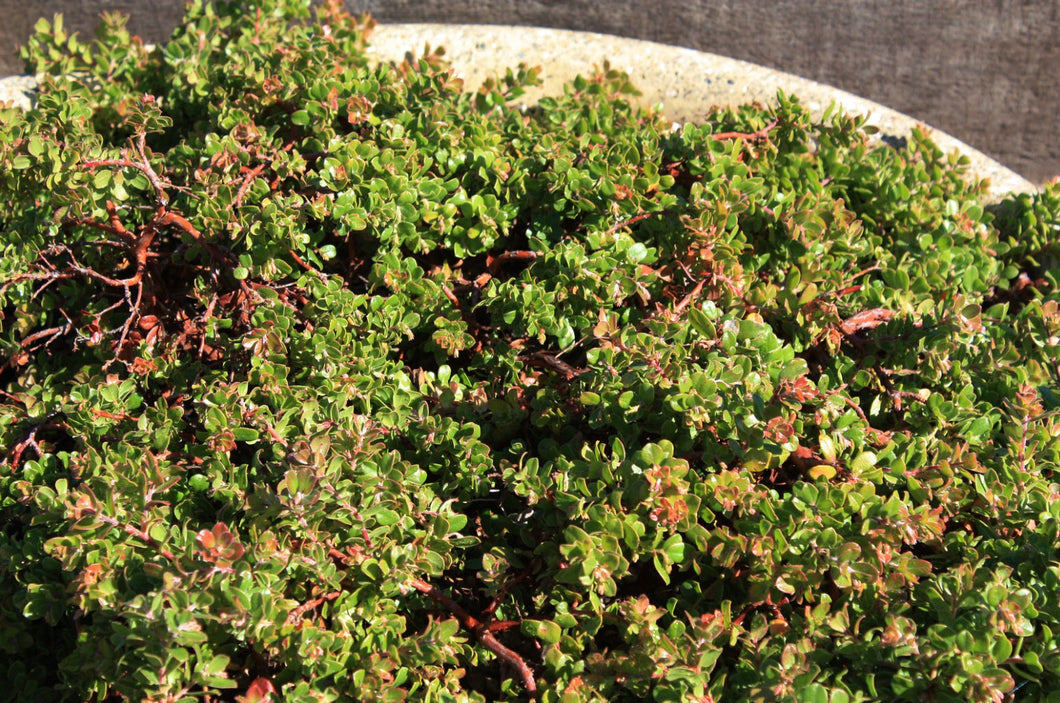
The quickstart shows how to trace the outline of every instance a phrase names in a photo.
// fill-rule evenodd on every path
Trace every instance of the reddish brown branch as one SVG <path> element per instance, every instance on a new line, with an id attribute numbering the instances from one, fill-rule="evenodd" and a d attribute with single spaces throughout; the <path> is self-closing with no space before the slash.
<path id="1" fill-rule="evenodd" d="M 916 393 L 898 390 L 894 385 L 888 372 L 877 362 L 873 367 L 885 390 L 894 405 L 896 410 L 902 411 L 902 399 L 908 399 L 914 402 L 922 402 L 923 399 Z"/>
<path id="2" fill-rule="evenodd" d="M 37 331 L 29 335 L 20 342 L 20 347 L 27 348 L 42 338 L 47 338 L 43 345 L 46 346 L 56 337 L 62 334 L 69 332 L 71 325 L 67 324 Z"/>
<path id="3" fill-rule="evenodd" d="M 103 223 L 87 218 L 82 218 L 74 220 L 70 220 L 65 223 L 68 226 L 87 226 L 95 228 L 113 235 L 123 240 L 126 245 L 134 244 L 136 240 L 135 236 L 128 232 L 121 223 L 116 221 L 112 216 L 109 223 Z"/>
<path id="4" fill-rule="evenodd" d="M 326 278 L 326 276 L 320 271 L 313 267 L 302 259 L 293 249 L 289 249 L 288 252 L 294 261 L 307 271 L 316 275 L 322 278 Z"/>
<path id="5" fill-rule="evenodd" d="M 880 270 L 882 268 L 878 265 L 872 265 L 848 277 L 845 282 L 848 285 L 853 285 L 853 281 L 859 278 L 872 272 Z"/>
<path id="6" fill-rule="evenodd" d="M 175 211 L 168 210 L 163 206 L 158 209 L 157 214 L 145 228 L 145 234 L 140 238 L 140 242 L 144 242 L 148 245 L 153 241 L 154 233 L 163 226 L 175 226 L 186 233 L 216 261 L 227 264 L 232 262 L 232 256 L 222 252 L 206 241 L 202 233 L 183 216 Z M 148 234 L 152 236 L 147 240 Z"/>
<path id="7" fill-rule="evenodd" d="M 132 168 L 140 171 L 146 176 L 154 189 L 159 202 L 168 203 L 168 195 L 165 190 L 165 184 L 149 164 L 145 161 L 141 163 L 127 158 L 120 159 L 104 159 L 85 161 L 83 165 L 88 169 L 92 169 L 104 167 L 109 167 Z"/>
<path id="8" fill-rule="evenodd" d="M 732 131 L 728 132 L 722 132 L 711 135 L 715 140 L 739 139 L 747 141 L 759 141 L 764 139 L 768 136 L 769 132 L 777 126 L 778 120 L 774 120 L 761 129 L 749 133 Z"/>
<path id="9" fill-rule="evenodd" d="M 50 430 L 62 430 L 67 431 L 68 429 L 65 423 L 47 421 L 29 428 L 24 439 L 19 442 L 11 449 L 6 458 L 7 463 L 15 470 L 21 461 L 22 455 L 27 448 L 32 448 L 36 453 L 38 458 L 44 457 L 44 452 L 37 442 L 37 436 L 38 432 Z"/>
<path id="10" fill-rule="evenodd" d="M 286 626 L 293 624 L 307 612 L 316 608 L 326 602 L 334 600 L 342 594 L 342 591 L 334 591 L 310 600 L 295 608 L 291 611 L 285 621 Z"/>
<path id="11" fill-rule="evenodd" d="M 164 557 L 172 562 L 178 561 L 174 554 L 163 546 L 146 532 L 129 524 L 121 524 L 113 517 L 97 513 L 94 515 L 102 522 L 109 525 L 122 528 L 126 533 L 139 539 L 155 549 Z"/>
<path id="12" fill-rule="evenodd" d="M 261 164 L 247 172 L 233 202 L 232 209 L 240 208 L 243 198 L 255 179 L 263 172 L 265 165 Z"/>
<path id="13" fill-rule="evenodd" d="M 94 408 L 90 408 L 92 413 L 100 417 L 122 421 L 126 421 L 135 419 L 124 413 L 112 413 L 108 411 L 101 410 Z"/>
<path id="14" fill-rule="evenodd" d="M 481 643 L 498 657 L 513 667 L 519 672 L 526 690 L 533 699 L 537 699 L 537 685 L 532 671 L 520 655 L 499 642 L 490 631 L 488 625 L 480 622 L 449 597 L 421 579 L 413 579 L 409 584 L 414 588 L 449 610 L 460 622 L 462 626 L 476 636 Z"/>
<path id="15" fill-rule="evenodd" d="M 489 273 L 495 276 L 501 267 L 511 262 L 529 263 L 535 261 L 538 256 L 536 252 L 528 250 L 519 250 L 515 251 L 506 251 L 495 257 L 489 257 L 488 264 Z"/>
<path id="16" fill-rule="evenodd" d="M 871 423 L 857 401 L 852 398 L 841 393 L 837 393 L 835 397 L 838 397 L 846 403 L 850 408 L 854 410 L 859 417 L 867 426 L 871 428 Z"/>
<path id="17" fill-rule="evenodd" d="M 675 306 L 673 312 L 679 314 L 694 300 L 700 295 L 705 283 L 705 279 L 701 279 L 691 291 L 679 302 Z"/>
<path id="18" fill-rule="evenodd" d="M 551 353 L 544 351 L 537 351 L 531 353 L 526 357 L 531 364 L 541 367 L 549 368 L 558 372 L 566 381 L 570 381 L 578 377 L 585 369 L 577 369 L 563 361 Z"/>
<path id="19" fill-rule="evenodd" d="M 153 222 L 159 227 L 169 225 L 175 225 L 184 231 L 199 243 L 203 243 L 203 236 L 200 231 L 196 228 L 185 218 L 179 213 L 161 208 Z"/>
<path id="20" fill-rule="evenodd" d="M 494 597 L 482 614 L 489 620 L 492 620 L 494 612 L 502 600 L 507 596 L 510 589 L 514 584 L 526 578 L 526 573 L 524 572 L 503 581 Z M 499 626 L 503 623 L 491 623 L 490 628 L 492 632 L 498 629 L 506 629 Z"/>
<path id="21" fill-rule="evenodd" d="M 518 621 L 506 620 L 504 621 L 498 621 L 492 622 L 487 625 L 487 630 L 491 632 L 499 632 L 518 627 L 522 624 Z"/>
<path id="22" fill-rule="evenodd" d="M 616 223 L 604 233 L 609 235 L 614 233 L 623 228 L 638 222 L 660 214 L 660 212 L 650 212 L 637 215 L 623 221 Z"/>
<path id="23" fill-rule="evenodd" d="M 168 204 L 169 198 L 166 187 L 172 185 L 163 180 L 152 167 L 146 153 L 146 132 L 138 131 L 134 145 L 139 156 L 139 161 L 132 160 L 127 149 L 122 151 L 122 159 L 104 159 L 92 160 L 84 162 L 85 167 L 91 169 L 102 167 L 115 166 L 122 168 L 132 168 L 140 171 L 146 176 L 155 191 L 157 202 L 161 205 Z"/>
<path id="24" fill-rule="evenodd" d="M 459 300 L 448 286 L 444 284 L 441 284 L 441 288 L 443 293 L 447 298 L 457 309 L 457 310 L 461 310 L 461 306 Z"/>
<path id="25" fill-rule="evenodd" d="M 840 325 L 840 329 L 846 336 L 851 336 L 862 330 L 866 330 L 873 329 L 891 320 L 896 315 L 893 311 L 883 308 L 875 308 L 858 313 L 844 320 Z"/>

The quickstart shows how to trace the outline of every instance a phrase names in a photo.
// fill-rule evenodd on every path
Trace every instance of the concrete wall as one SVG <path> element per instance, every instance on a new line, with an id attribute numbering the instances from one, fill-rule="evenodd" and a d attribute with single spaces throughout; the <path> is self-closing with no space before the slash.
<path id="1" fill-rule="evenodd" d="M 352 11 L 367 11 L 383 22 L 458 22 L 536 25 L 593 31 L 681 45 L 746 60 L 837 86 L 902 111 L 956 136 L 1038 183 L 1060 172 L 1060 0 L 738 0 L 500 0 L 346 0 Z M 103 9 L 116 9 L 132 14 L 131 29 L 152 41 L 160 41 L 180 16 L 182 0 L 0 0 L 0 72 L 17 72 L 21 68 L 12 52 L 38 17 L 63 11 L 68 26 L 88 32 Z"/>

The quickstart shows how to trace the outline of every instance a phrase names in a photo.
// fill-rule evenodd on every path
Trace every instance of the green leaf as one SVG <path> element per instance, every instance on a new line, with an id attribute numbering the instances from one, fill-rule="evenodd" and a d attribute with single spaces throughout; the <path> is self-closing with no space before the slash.
<path id="1" fill-rule="evenodd" d="M 665 585 L 669 585 L 671 581 L 669 571 L 669 567 L 660 560 L 658 552 L 653 555 L 653 563 L 658 574 Z"/>
<path id="2" fill-rule="evenodd" d="M 835 467 L 827 464 L 816 464 L 807 471 L 809 477 L 815 480 L 820 479 L 829 480 L 835 477 L 837 474 Z"/>
<path id="3" fill-rule="evenodd" d="M 701 310 L 694 306 L 690 306 L 687 310 L 687 314 L 689 321 L 695 330 L 708 339 L 713 339 L 717 336 L 716 329 L 713 323 Z"/>
<path id="4" fill-rule="evenodd" d="M 437 621 L 434 627 L 437 640 L 441 642 L 445 643 L 453 639 L 458 633 L 460 629 L 460 622 L 454 618 L 448 618 L 448 619 Z"/>
<path id="5" fill-rule="evenodd" d="M 553 644 L 559 642 L 562 635 L 562 631 L 559 625 L 554 622 L 545 620 L 540 620 L 524 619 L 521 624 L 521 629 L 524 634 L 535 637 L 548 644 Z"/>
<path id="6" fill-rule="evenodd" d="M 238 428 L 234 428 L 232 431 L 233 436 L 236 441 L 248 442 L 249 443 L 256 442 L 260 437 L 260 433 L 257 429 L 251 428 L 242 427 Z"/>
<path id="7" fill-rule="evenodd" d="M 992 423 L 989 417 L 979 417 L 972 421 L 967 427 L 964 432 L 964 436 L 970 441 L 977 442 L 982 436 L 987 434 L 991 429 Z"/>
<path id="8" fill-rule="evenodd" d="M 646 246 L 639 242 L 637 242 L 630 246 L 627 252 L 627 256 L 630 262 L 634 264 L 638 264 L 646 259 L 648 255 L 648 251 Z"/>
<path id="9" fill-rule="evenodd" d="M 910 559 L 907 564 L 908 571 L 918 577 L 928 576 L 932 571 L 932 567 L 931 562 L 920 559 Z"/>
<path id="10" fill-rule="evenodd" d="M 213 676 L 220 673 L 226 669 L 229 663 L 230 659 L 227 655 L 216 655 L 207 662 L 200 665 L 202 673 L 208 676 Z"/>
<path id="11" fill-rule="evenodd" d="M 850 471 L 855 475 L 863 474 L 873 468 L 877 462 L 877 456 L 872 452 L 863 452 L 854 458 L 850 465 Z"/>
<path id="12" fill-rule="evenodd" d="M 396 524 L 401 518 L 400 514 L 396 511 L 389 509 L 380 507 L 376 507 L 366 512 L 365 517 L 370 518 L 379 525 L 388 526 Z"/>
<path id="13" fill-rule="evenodd" d="M 1060 183 L 989 206 L 976 179 L 919 131 L 901 151 L 873 143 L 865 118 L 835 110 L 823 121 L 786 94 L 767 106 L 716 107 L 674 130 L 664 116 L 625 99 L 630 78 L 607 64 L 522 111 L 512 101 L 534 78 L 521 68 L 469 97 L 434 50 L 396 66 L 365 51 L 366 26 L 335 4 L 290 0 L 189 4 L 187 18 L 165 44 L 148 52 L 117 15 L 106 15 L 97 41 L 83 43 L 44 21 L 21 54 L 42 82 L 33 111 L 4 110 L 0 125 L 4 248 L 0 285 L 5 351 L 0 552 L 12 571 L 0 589 L 1 677 L 11 700 L 46 700 L 62 656 L 62 694 L 73 700 L 192 698 L 323 700 L 533 698 L 464 621 L 472 615 L 527 662 L 545 700 L 915 700 L 920 694 L 1048 699 L 1057 656 L 1056 474 L 1057 248 Z"/>
<path id="14" fill-rule="evenodd" d="M 829 703 L 850 703 L 851 699 L 848 693 L 841 689 L 836 688 L 832 690 L 829 696 Z"/>
<path id="15" fill-rule="evenodd" d="M 817 683 L 811 683 L 800 690 L 799 701 L 807 703 L 829 703 L 829 695 L 827 689 Z"/>
<path id="16" fill-rule="evenodd" d="M 680 534 L 673 534 L 664 542 L 660 549 L 666 556 L 670 563 L 679 564 L 684 560 L 686 546 L 683 542 Z"/>

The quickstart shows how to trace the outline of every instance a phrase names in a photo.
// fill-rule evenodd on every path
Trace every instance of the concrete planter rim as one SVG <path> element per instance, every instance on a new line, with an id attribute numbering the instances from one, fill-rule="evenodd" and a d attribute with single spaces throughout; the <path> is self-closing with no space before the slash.
<path id="1" fill-rule="evenodd" d="M 445 56 L 468 89 L 476 89 L 485 78 L 522 63 L 542 66 L 543 87 L 527 93 L 519 102 L 531 103 L 543 95 L 557 94 L 576 74 L 586 75 L 606 61 L 614 68 L 627 72 L 643 95 L 637 100 L 646 105 L 661 105 L 664 115 L 677 122 L 696 121 L 713 105 L 733 105 L 754 101 L 773 104 L 778 89 L 797 97 L 817 118 L 834 102 L 843 111 L 868 115 L 868 122 L 880 129 L 877 139 L 904 140 L 915 127 L 927 128 L 934 141 L 946 152 L 956 151 L 970 158 L 972 174 L 988 179 L 988 200 L 995 203 L 1011 193 L 1036 192 L 1036 185 L 977 150 L 946 133 L 878 103 L 814 81 L 747 62 L 701 51 L 648 41 L 582 31 L 536 27 L 481 24 L 398 23 L 377 25 L 370 39 L 369 56 L 381 62 L 396 62 L 423 51 L 425 46 L 445 48 Z M 35 81 L 32 76 L 13 76 L 0 80 L 0 100 L 14 100 L 17 104 L 29 106 Z"/>

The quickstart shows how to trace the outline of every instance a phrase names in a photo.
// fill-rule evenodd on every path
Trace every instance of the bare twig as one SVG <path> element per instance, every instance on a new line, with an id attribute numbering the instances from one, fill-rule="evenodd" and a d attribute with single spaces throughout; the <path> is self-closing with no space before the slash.
<path id="1" fill-rule="evenodd" d="M 18 467 L 24 452 L 27 448 L 32 448 L 36 453 L 38 458 L 43 457 L 44 452 L 37 442 L 37 436 L 38 432 L 49 430 L 67 430 L 65 423 L 47 420 L 29 428 L 24 439 L 20 441 L 11 449 L 6 458 L 7 463 L 14 469 Z"/>
<path id="2" fill-rule="evenodd" d="M 121 333 L 118 341 L 115 347 L 115 357 L 108 362 L 104 366 L 105 371 L 120 356 L 132 325 L 139 317 L 140 303 L 141 305 L 143 294 L 143 285 L 137 285 L 137 294 L 135 302 L 131 300 L 129 287 L 125 287 L 125 294 L 126 300 L 129 306 L 130 312 L 121 328 Z"/>
<path id="3" fill-rule="evenodd" d="M 25 350 L 39 340 L 46 339 L 41 346 L 46 346 L 56 337 L 70 331 L 70 324 L 66 324 L 37 331 L 29 335 L 20 342 L 20 346 Z"/>
<path id="4" fill-rule="evenodd" d="M 411 579 L 410 585 L 433 600 L 446 608 L 457 617 L 463 627 L 469 631 L 488 649 L 501 659 L 516 669 L 521 676 L 524 686 L 532 699 L 537 699 L 537 685 L 533 672 L 520 655 L 499 642 L 489 629 L 488 625 L 477 620 L 458 604 L 446 595 L 421 579 Z"/>

